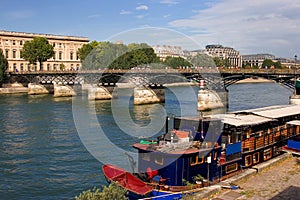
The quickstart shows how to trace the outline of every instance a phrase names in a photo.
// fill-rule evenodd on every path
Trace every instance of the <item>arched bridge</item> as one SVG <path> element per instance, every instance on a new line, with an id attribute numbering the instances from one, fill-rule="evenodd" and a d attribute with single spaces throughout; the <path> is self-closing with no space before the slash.
<path id="1" fill-rule="evenodd" d="M 98 70 L 96 71 L 74 71 L 52 72 L 18 72 L 9 74 L 10 80 L 12 82 L 18 82 L 25 85 L 29 83 L 47 84 L 51 84 L 55 83 L 68 85 L 85 83 L 102 85 L 103 86 L 114 86 L 118 83 L 132 83 L 136 85 L 144 85 L 156 87 L 160 87 L 167 83 L 190 82 L 192 81 L 197 82 L 204 79 L 207 85 L 212 89 L 227 89 L 230 85 L 234 84 L 238 81 L 248 78 L 258 78 L 258 77 L 272 80 L 290 89 L 294 89 L 295 78 L 299 78 L 300 74 L 290 70 L 282 71 L 215 71 L 210 71 L 206 70 L 196 71 L 191 70 L 187 71 L 163 70 L 132 70 L 128 71 L 118 70 L 108 70 L 102 71 Z"/>

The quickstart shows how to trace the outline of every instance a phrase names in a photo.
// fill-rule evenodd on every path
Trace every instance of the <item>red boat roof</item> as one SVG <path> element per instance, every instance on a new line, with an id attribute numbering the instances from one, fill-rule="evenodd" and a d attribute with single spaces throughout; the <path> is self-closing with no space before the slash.
<path id="1" fill-rule="evenodd" d="M 110 181 L 114 181 L 119 185 L 127 190 L 137 194 L 140 195 L 145 195 L 151 192 L 153 190 L 147 184 L 130 173 L 120 168 L 110 164 L 107 164 L 102 167 L 102 169 L 104 174 L 106 178 Z"/>

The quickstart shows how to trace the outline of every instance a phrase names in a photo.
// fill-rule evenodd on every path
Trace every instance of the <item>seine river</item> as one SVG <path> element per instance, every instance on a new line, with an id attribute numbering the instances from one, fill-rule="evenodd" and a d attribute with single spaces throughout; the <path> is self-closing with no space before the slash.
<path id="1" fill-rule="evenodd" d="M 95 186 L 99 187 L 106 183 L 101 171 L 101 162 L 90 154 L 82 142 L 82 135 L 78 133 L 78 124 L 74 123 L 74 108 L 72 98 L 53 98 L 52 95 L 39 96 L 17 95 L 0 95 L 0 199 L 72 199 L 82 191 Z M 288 104 L 291 91 L 277 84 L 271 83 L 261 83 L 257 84 L 241 84 L 229 86 L 229 111 L 281 104 Z M 140 125 L 147 126 L 150 122 L 151 115 L 161 120 L 164 114 L 188 115 L 199 114 L 196 110 L 196 104 L 183 87 L 173 88 L 173 93 L 166 90 L 166 103 L 160 106 L 154 105 L 136 106 L 126 103 L 129 113 L 132 118 L 133 126 L 126 128 L 138 130 Z M 130 137 L 122 133 L 127 118 L 125 113 L 119 124 L 114 120 L 113 115 L 117 113 L 119 119 L 125 112 L 116 105 L 117 111 L 112 110 L 111 101 L 97 101 L 90 104 L 94 109 L 94 113 L 106 135 L 111 141 L 115 140 L 114 144 L 124 149 L 131 149 L 130 144 L 139 141 L 139 137 Z M 113 151 L 109 145 L 102 144 L 100 155 L 114 160 Z M 175 97 L 174 93 L 179 95 L 184 101 L 180 103 Z M 86 129 L 94 129 L 94 125 L 88 125 Z"/>

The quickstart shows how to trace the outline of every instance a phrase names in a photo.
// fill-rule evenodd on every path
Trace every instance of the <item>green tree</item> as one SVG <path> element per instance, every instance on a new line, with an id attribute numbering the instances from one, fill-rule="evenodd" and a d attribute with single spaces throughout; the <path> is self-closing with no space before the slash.
<path id="1" fill-rule="evenodd" d="M 6 78 L 6 71 L 8 67 L 8 62 L 6 58 L 3 53 L 2 49 L 0 49 L 0 87 L 2 87 L 2 85 Z"/>
<path id="2" fill-rule="evenodd" d="M 128 200 L 127 196 L 126 198 L 127 192 L 127 191 L 119 186 L 115 182 L 111 182 L 109 186 L 103 186 L 103 189 L 101 193 L 100 190 L 101 189 L 93 188 L 93 190 L 88 190 L 83 192 L 78 196 L 75 197 L 75 200 Z"/>
<path id="3" fill-rule="evenodd" d="M 50 44 L 49 43 L 47 39 L 43 37 L 34 37 L 33 40 L 25 42 L 21 51 L 21 57 L 28 61 L 29 61 L 30 64 L 36 64 L 36 62 L 39 62 L 40 66 L 41 71 L 42 69 L 42 63 L 48 59 L 54 56 L 54 47 Z"/>
<path id="4" fill-rule="evenodd" d="M 227 58 L 226 57 L 223 61 L 224 65 L 224 67 L 229 68 L 231 67 L 231 64 L 229 59 Z"/>
<path id="5" fill-rule="evenodd" d="M 167 56 L 164 62 L 166 65 L 171 67 L 175 69 L 181 66 L 192 66 L 192 64 L 183 58 L 181 57 L 175 57 Z"/>
<path id="6" fill-rule="evenodd" d="M 266 67 L 271 68 L 269 67 L 274 66 L 274 62 L 270 59 L 265 59 L 262 64 L 263 69 L 264 68 Z"/>
<path id="7" fill-rule="evenodd" d="M 282 67 L 282 65 L 280 61 L 276 61 L 278 62 L 274 62 L 274 67 L 278 69 L 281 69 Z"/>
<path id="8" fill-rule="evenodd" d="M 80 48 L 78 50 L 78 55 L 82 63 L 83 61 L 93 49 L 97 47 L 99 43 L 97 41 L 93 41 L 87 44 L 85 44 Z"/>
<path id="9" fill-rule="evenodd" d="M 211 68 L 216 67 L 216 65 L 212 57 L 209 56 L 205 54 L 199 53 L 197 55 L 188 57 L 187 60 L 195 66 L 202 67 L 207 67 L 205 68 L 213 67 Z"/>
<path id="10" fill-rule="evenodd" d="M 224 64 L 223 60 L 218 57 L 214 57 L 213 59 L 215 63 L 215 64 L 217 67 L 221 67 L 225 65 Z"/>

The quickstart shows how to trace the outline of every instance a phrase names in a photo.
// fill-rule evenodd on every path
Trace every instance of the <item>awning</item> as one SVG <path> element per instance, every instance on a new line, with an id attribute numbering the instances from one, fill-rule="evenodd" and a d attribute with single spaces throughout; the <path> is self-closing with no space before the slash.
<path id="1" fill-rule="evenodd" d="M 218 115 L 214 115 L 214 117 L 216 117 L 222 120 L 223 123 L 231 125 L 238 127 L 239 126 L 243 126 L 256 125 L 265 123 L 273 121 L 273 119 L 263 117 L 255 115 L 249 114 L 244 115 L 242 114 L 220 114 Z"/>
<path id="2" fill-rule="evenodd" d="M 299 125 L 300 127 L 300 120 L 293 120 L 288 122 L 285 124 L 295 125 Z"/>

